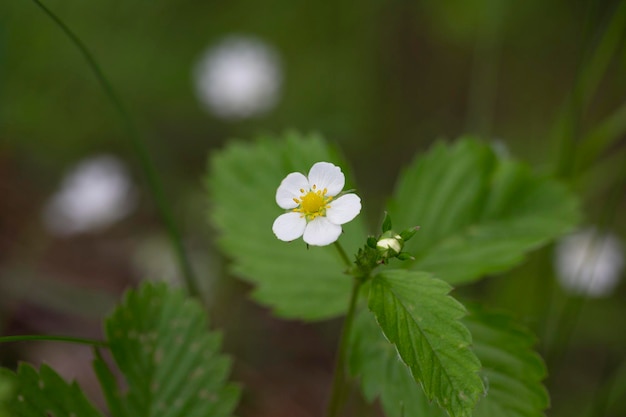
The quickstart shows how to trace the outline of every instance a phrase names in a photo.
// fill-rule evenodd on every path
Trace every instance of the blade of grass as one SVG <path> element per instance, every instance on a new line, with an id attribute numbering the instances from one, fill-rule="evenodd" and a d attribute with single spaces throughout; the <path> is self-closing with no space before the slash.
<path id="1" fill-rule="evenodd" d="M 580 171 L 584 170 L 591 166 L 602 153 L 614 144 L 614 142 L 622 138 L 626 131 L 626 101 L 611 114 L 607 117 L 596 127 L 583 137 L 580 144 L 580 149 L 577 168 Z"/>
<path id="2" fill-rule="evenodd" d="M 108 344 L 106 342 L 97 340 L 73 337 L 65 336 L 43 335 L 16 335 L 12 336 L 0 336 L 0 344 L 5 343 L 17 342 L 32 341 L 52 341 L 63 342 L 86 345 L 90 346 L 99 347 L 108 347 Z"/>
<path id="3" fill-rule="evenodd" d="M 551 139 L 559 148 L 555 172 L 560 178 L 568 178 L 573 174 L 574 164 L 577 152 L 576 145 L 580 136 L 580 121 L 584 112 L 621 44 L 626 28 L 626 2 L 619 2 L 609 20 L 604 31 L 598 33 L 598 41 L 593 43 L 590 49 L 584 53 L 581 60 L 582 64 L 576 77 L 573 89 L 562 108 L 551 131 Z"/>
<path id="4" fill-rule="evenodd" d="M 138 160 L 140 167 L 146 178 L 149 190 L 168 235 L 172 245 L 189 294 L 198 298 L 200 294 L 192 267 L 183 245 L 182 238 L 166 199 L 162 184 L 158 175 L 157 170 L 142 140 L 139 132 L 123 103 L 87 46 L 63 21 L 39 0 L 32 0 L 67 36 L 80 52 L 93 72 L 106 95 L 120 117 L 128 135 L 127 137 L 130 145 Z"/>

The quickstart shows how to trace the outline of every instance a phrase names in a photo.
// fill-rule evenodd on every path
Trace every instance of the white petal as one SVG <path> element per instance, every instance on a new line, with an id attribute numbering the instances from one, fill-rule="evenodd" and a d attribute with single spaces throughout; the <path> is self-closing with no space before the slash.
<path id="1" fill-rule="evenodd" d="M 309 191 L 309 184 L 307 179 L 302 173 L 295 172 L 288 175 L 283 180 L 279 186 L 276 193 L 276 202 L 281 208 L 288 209 L 295 208 L 298 204 L 292 199 L 300 197 L 303 193 L 299 190 Z"/>
<path id="2" fill-rule="evenodd" d="M 569 292 L 597 297 L 609 295 L 619 283 L 624 263 L 624 251 L 620 242 L 613 234 L 598 234 L 595 228 L 589 228 L 563 238 L 558 244 L 555 253 L 555 264 L 558 278 L 562 286 Z"/>
<path id="3" fill-rule="evenodd" d="M 340 168 L 328 162 L 318 162 L 310 169 L 308 177 L 309 183 L 311 186 L 316 185 L 317 189 L 327 189 L 327 195 L 334 196 L 341 192 L 345 184 L 345 177 Z"/>
<path id="4" fill-rule="evenodd" d="M 307 244 L 315 246 L 324 246 L 336 241 L 342 232 L 341 226 L 332 223 L 324 217 L 319 217 L 309 222 L 305 227 L 303 239 Z"/>
<path id="5" fill-rule="evenodd" d="M 306 225 L 307 225 L 306 220 L 300 213 L 290 212 L 279 216 L 273 223 L 272 229 L 277 238 L 283 241 L 291 241 L 296 239 L 303 235 Z"/>
<path id="6" fill-rule="evenodd" d="M 327 219 L 333 223 L 340 225 L 348 222 L 352 220 L 360 213 L 361 207 L 361 199 L 355 194 L 347 194 L 340 197 L 336 200 L 330 202 L 330 208 L 327 209 L 326 214 Z"/>

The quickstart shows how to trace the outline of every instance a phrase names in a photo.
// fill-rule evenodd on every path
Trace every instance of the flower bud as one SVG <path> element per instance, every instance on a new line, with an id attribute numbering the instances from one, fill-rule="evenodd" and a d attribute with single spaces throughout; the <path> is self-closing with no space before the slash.
<path id="1" fill-rule="evenodd" d="M 379 239 L 376 244 L 377 249 L 383 258 L 395 257 L 400 253 L 404 245 L 404 241 L 400 235 L 390 230 L 381 235 Z"/>

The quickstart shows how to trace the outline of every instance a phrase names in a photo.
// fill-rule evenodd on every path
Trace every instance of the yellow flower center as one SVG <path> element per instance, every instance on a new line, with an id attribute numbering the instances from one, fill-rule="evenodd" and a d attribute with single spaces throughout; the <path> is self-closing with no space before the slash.
<path id="1" fill-rule="evenodd" d="M 326 196 L 327 190 L 328 189 L 318 190 L 315 184 L 308 192 L 303 189 L 299 189 L 302 194 L 301 198 L 294 198 L 294 200 L 299 206 L 292 211 L 302 213 L 302 217 L 306 217 L 308 221 L 312 220 L 319 216 L 325 216 L 326 210 L 331 207 L 328 203 L 334 198 L 331 196 Z"/>
<path id="2" fill-rule="evenodd" d="M 307 214 L 319 212 L 321 207 L 324 205 L 324 198 L 319 194 L 310 190 L 305 196 L 301 198 L 301 207 L 304 213 L 309 213 Z"/>

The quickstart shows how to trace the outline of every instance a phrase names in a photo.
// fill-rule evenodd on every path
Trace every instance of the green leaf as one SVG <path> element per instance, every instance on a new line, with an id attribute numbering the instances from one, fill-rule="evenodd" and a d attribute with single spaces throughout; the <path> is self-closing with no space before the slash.
<path id="1" fill-rule="evenodd" d="M 11 382 L 13 376 L 7 377 L 1 369 L 0 372 L 0 417 L 10 417 L 9 406 L 10 401 L 13 397 L 13 386 Z"/>
<path id="2" fill-rule="evenodd" d="M 391 218 L 387 212 L 385 212 L 385 216 L 382 225 L 382 232 L 384 233 L 392 229 L 392 223 Z"/>
<path id="3" fill-rule="evenodd" d="M 102 417 L 102 415 L 87 399 L 78 385 L 74 382 L 68 384 L 51 368 L 45 364 L 40 367 L 39 371 L 30 365 L 22 363 L 15 374 L 7 369 L 0 369 L 0 380 L 7 381 L 12 385 L 13 393 L 10 400 L 6 405 L 10 416 L 17 417 Z"/>
<path id="4" fill-rule="evenodd" d="M 231 361 L 219 353 L 221 342 L 220 334 L 208 331 L 205 313 L 197 301 L 187 298 L 182 291 L 170 289 L 164 284 L 145 283 L 138 291 L 128 291 L 123 302 L 106 321 L 106 331 L 111 353 L 126 381 L 127 391 L 122 393 L 115 383 L 115 379 L 101 355 L 96 356 L 94 366 L 112 413 L 116 417 L 217 417 L 230 416 L 238 401 L 239 388 L 225 382 L 231 367 Z"/>
<path id="5" fill-rule="evenodd" d="M 281 181 L 291 172 L 301 172 L 306 175 L 314 162 L 327 161 L 339 165 L 346 175 L 347 189 L 351 188 L 349 175 L 335 152 L 318 136 L 302 137 L 295 134 L 290 134 L 281 140 L 262 138 L 252 143 L 236 142 L 213 154 L 207 182 L 211 200 L 210 219 L 213 225 L 220 233 L 219 246 L 233 260 L 232 269 L 234 274 L 255 284 L 254 297 L 260 303 L 271 307 L 277 316 L 313 320 L 325 319 L 344 313 L 347 307 L 352 281 L 341 272 L 345 267 L 335 247 L 309 247 L 301 240 L 288 243 L 280 241 L 272 233 L 272 225 L 275 219 L 284 212 L 275 202 L 275 193 Z M 355 253 L 366 239 L 360 216 L 344 226 L 344 234 L 339 240 L 348 253 Z"/>
<path id="6" fill-rule="evenodd" d="M 428 399 L 433 399 L 453 417 L 470 416 L 473 408 L 484 391 L 483 383 L 478 374 L 480 362 L 471 349 L 471 336 L 468 330 L 459 320 L 465 313 L 465 308 L 448 294 L 451 288 L 446 282 L 433 278 L 429 273 L 401 270 L 390 270 L 381 273 L 373 278 L 371 285 L 368 306 L 375 316 L 386 338 L 395 345 L 402 360 L 409 367 L 414 378 L 421 384 Z"/>
<path id="7" fill-rule="evenodd" d="M 428 417 L 445 417 L 445 411 L 427 400 L 422 389 L 412 376 L 409 369 L 399 358 L 396 348 L 385 338 L 372 313 L 363 308 L 357 315 L 351 336 L 350 359 L 350 370 L 352 375 L 360 378 L 360 384 L 364 397 L 372 403 L 378 396 L 386 417 L 407 417 L 411 416 Z"/>
<path id="8" fill-rule="evenodd" d="M 416 259 L 409 268 L 431 272 L 450 283 L 458 284 L 475 280 L 486 274 L 504 271 L 522 261 L 525 253 L 542 245 L 572 228 L 579 221 L 578 203 L 565 188 L 554 180 L 534 175 L 527 166 L 512 161 L 498 158 L 490 147 L 469 138 L 450 146 L 438 142 L 426 155 L 420 157 L 405 171 L 397 185 L 394 198 L 389 205 L 390 214 L 398 227 L 421 226 L 420 232 L 405 246 L 405 251 L 413 253 Z"/>
<path id="9" fill-rule="evenodd" d="M 473 417 L 537 417 L 544 416 L 544 410 L 550 405 L 547 392 L 541 381 L 545 378 L 547 373 L 542 359 L 531 349 L 536 340 L 529 332 L 504 313 L 487 311 L 477 306 L 471 308 L 470 314 L 463 319 L 473 336 L 473 348 L 483 367 L 481 373 L 488 383 L 488 394 L 478 402 Z"/>

